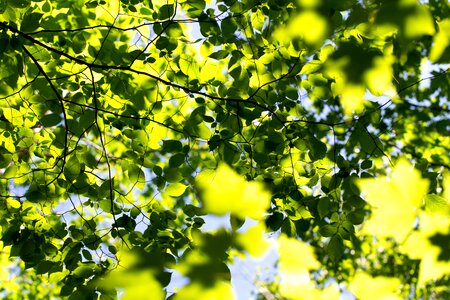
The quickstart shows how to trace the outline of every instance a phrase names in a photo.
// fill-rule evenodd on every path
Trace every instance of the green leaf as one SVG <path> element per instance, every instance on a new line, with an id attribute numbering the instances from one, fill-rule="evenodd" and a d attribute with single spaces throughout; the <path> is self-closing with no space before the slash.
<path id="1" fill-rule="evenodd" d="M 112 254 L 116 254 L 117 253 L 117 249 L 113 246 L 111 244 L 108 248 L 108 252 L 109 250 Z"/>
<path id="2" fill-rule="evenodd" d="M 165 191 L 169 196 L 178 197 L 182 195 L 185 191 L 187 187 L 187 186 L 181 183 L 172 183 L 168 185 Z"/>
<path id="3" fill-rule="evenodd" d="M 50 270 L 54 265 L 54 263 L 50 261 L 42 261 L 38 263 L 35 268 L 36 268 L 36 273 L 39 274 L 45 274 L 49 272 Z"/>
<path id="4" fill-rule="evenodd" d="M 345 248 L 343 241 L 343 240 L 340 235 L 334 235 L 330 240 L 327 246 L 327 252 L 330 258 L 334 263 L 338 263 L 342 256 L 343 256 Z"/>
<path id="5" fill-rule="evenodd" d="M 74 181 L 80 173 L 81 169 L 81 166 L 77 158 L 77 157 L 72 155 L 67 161 L 64 167 L 64 174 L 67 180 L 72 181 Z"/>
<path id="6" fill-rule="evenodd" d="M 88 250 L 84 249 L 82 251 L 83 256 L 86 260 L 90 261 L 92 260 L 92 256 L 91 254 Z"/>
<path id="7" fill-rule="evenodd" d="M 264 234 L 265 230 L 263 223 L 258 223 L 258 224 L 246 230 L 246 232 L 242 234 L 237 234 L 236 242 L 247 252 L 254 257 L 262 257 L 267 251 L 270 245 Z M 233 226 L 234 220 L 230 219 L 232 226 L 234 232 L 245 222 L 242 220 L 238 221 L 239 223 Z"/>
<path id="8" fill-rule="evenodd" d="M 312 60 L 304 65 L 301 70 L 301 74 L 310 74 L 315 72 L 319 70 L 322 66 L 322 62 L 318 60 Z"/>
<path id="9" fill-rule="evenodd" d="M 83 34 L 76 34 L 72 41 L 72 48 L 74 52 L 78 54 L 84 51 L 87 45 L 87 42 Z"/>
<path id="10" fill-rule="evenodd" d="M 172 168 L 176 168 L 182 165 L 185 161 L 186 157 L 184 153 L 177 153 L 170 157 L 169 162 L 169 167 Z"/>
<path id="11" fill-rule="evenodd" d="M 179 182 L 183 177 L 181 173 L 180 172 L 179 168 L 175 168 L 169 167 L 164 169 L 164 176 L 165 180 L 172 183 L 177 182 Z"/>
<path id="12" fill-rule="evenodd" d="M 181 142 L 177 140 L 164 140 L 163 142 L 162 151 L 168 152 L 172 153 L 181 152 L 183 146 Z"/>
<path id="13" fill-rule="evenodd" d="M 392 237 L 398 241 L 402 241 L 409 235 L 414 223 L 417 218 L 417 211 L 419 207 L 423 205 L 423 200 L 429 188 L 429 181 L 421 177 L 421 173 L 417 170 L 406 160 L 403 159 L 398 161 L 389 178 L 385 177 L 381 177 L 374 179 L 360 179 L 358 184 L 371 206 L 377 208 L 372 213 L 366 224 L 371 233 L 380 237 Z M 395 231 L 389 229 L 396 228 Z"/>
<path id="14" fill-rule="evenodd" d="M 330 3 L 333 8 L 337 10 L 342 11 L 349 9 L 358 1 L 354 0 L 342 0 L 340 1 L 334 1 Z"/>
<path id="15" fill-rule="evenodd" d="M 159 10 L 158 17 L 160 20 L 164 20 L 168 19 L 172 17 L 174 13 L 174 5 L 172 4 L 165 4 L 161 6 Z"/>
<path id="16" fill-rule="evenodd" d="M 265 222 L 266 226 L 272 230 L 273 231 L 277 231 L 282 226 L 284 217 L 282 213 L 276 212 L 269 215 Z"/>
<path id="17" fill-rule="evenodd" d="M 363 210 L 356 210 L 351 212 L 345 217 L 354 225 L 359 225 L 363 223 L 365 216 L 365 211 Z"/>
<path id="18" fill-rule="evenodd" d="M 220 152 L 222 155 L 224 161 L 230 165 L 232 165 L 238 158 L 240 154 L 240 153 L 237 147 L 231 143 L 225 142 L 220 144 Z"/>
<path id="19" fill-rule="evenodd" d="M 4 172 L 4 174 L 2 174 L 4 178 L 12 178 L 16 176 L 14 175 L 16 175 L 18 171 L 18 167 L 16 165 L 12 165 L 8 167 Z"/>
<path id="20" fill-rule="evenodd" d="M 359 196 L 355 195 L 353 195 L 347 199 L 347 202 L 352 206 L 358 208 L 363 208 L 367 203 L 366 201 Z"/>
<path id="21" fill-rule="evenodd" d="M 234 35 L 237 29 L 237 25 L 235 20 L 231 17 L 227 18 L 225 18 L 221 23 L 221 27 L 222 33 L 225 37 L 229 37 Z"/>
<path id="22" fill-rule="evenodd" d="M 327 148 L 327 147 L 324 143 L 317 139 L 313 136 L 312 136 L 308 139 L 309 149 L 309 154 L 310 158 L 314 161 L 322 159 L 326 156 Z"/>
<path id="23" fill-rule="evenodd" d="M 361 169 L 369 169 L 371 168 L 373 164 L 371 160 L 364 160 L 361 164 Z"/>
<path id="24" fill-rule="evenodd" d="M 98 5 L 98 1 L 89 1 L 85 3 L 86 7 L 89 8 L 96 8 Z"/>
<path id="25" fill-rule="evenodd" d="M 44 115 L 40 120 L 41 124 L 45 127 L 50 127 L 58 125 L 62 120 L 60 115 L 58 114 L 47 114 L 49 115 Z"/>
<path id="26" fill-rule="evenodd" d="M 145 174 L 142 169 L 138 166 L 130 166 L 128 170 L 128 176 L 130 181 L 134 183 L 143 182 L 145 182 Z"/>
<path id="27" fill-rule="evenodd" d="M 319 232 L 322 236 L 326 237 L 330 237 L 335 235 L 337 233 L 338 229 L 337 224 L 328 224 L 321 227 L 320 226 Z"/>
<path id="28" fill-rule="evenodd" d="M 229 52 L 225 50 L 221 50 L 217 51 L 209 55 L 209 57 L 217 60 L 221 60 L 228 56 L 229 54 Z"/>
<path id="29" fill-rule="evenodd" d="M 41 17 L 42 19 L 43 14 L 39 13 L 29 13 L 31 14 L 26 14 L 23 19 L 21 25 L 21 30 L 24 32 L 32 32 L 39 28 Z"/>
<path id="30" fill-rule="evenodd" d="M 105 212 L 109 213 L 110 211 L 111 213 L 111 201 L 109 200 L 102 200 L 98 202 L 99 207 Z"/>
<path id="31" fill-rule="evenodd" d="M 317 208 L 318 209 L 319 217 L 322 219 L 327 215 L 330 213 L 331 203 L 329 198 L 325 197 L 321 198 L 320 199 Z"/>
<path id="32" fill-rule="evenodd" d="M 25 8 L 31 5 L 31 0 L 12 0 L 8 1 L 8 5 L 10 5 L 17 8 Z"/>
<path id="33" fill-rule="evenodd" d="M 132 218 L 136 218 L 137 217 L 141 214 L 141 210 L 139 208 L 135 207 L 133 207 L 130 211 L 130 215 Z"/>
<path id="34" fill-rule="evenodd" d="M 62 296 L 62 297 L 71 295 L 74 289 L 74 286 L 72 285 L 67 284 L 65 285 L 61 288 L 60 295 L 58 296 Z"/>
<path id="35" fill-rule="evenodd" d="M 95 265 L 82 264 L 77 268 L 73 271 L 73 273 L 74 275 L 82 278 L 88 278 L 94 274 L 95 273 L 94 266 Z"/>
<path id="36" fill-rule="evenodd" d="M 58 252 L 58 248 L 54 245 L 51 243 L 46 243 L 42 248 L 45 253 L 50 255 L 55 254 Z"/>
<path id="37" fill-rule="evenodd" d="M 294 237 L 296 233 L 296 230 L 295 223 L 288 218 L 285 218 L 282 222 L 281 228 L 281 232 L 285 234 L 286 236 L 290 237 Z"/>
<path id="38" fill-rule="evenodd" d="M 345 220 L 341 225 L 338 230 L 339 234 L 342 238 L 350 241 L 355 232 L 355 228 L 353 224 L 347 220 Z"/>

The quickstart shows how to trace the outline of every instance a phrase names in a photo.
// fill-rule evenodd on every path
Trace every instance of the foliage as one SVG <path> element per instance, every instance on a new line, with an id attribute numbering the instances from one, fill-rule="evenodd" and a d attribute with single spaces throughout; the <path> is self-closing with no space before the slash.
<path id="1" fill-rule="evenodd" d="M 74 299 L 146 299 L 151 291 L 153 299 L 228 299 L 234 297 L 229 266 L 237 256 L 263 257 L 270 247 L 279 251 L 278 275 L 254 284 L 259 297 L 297 299 L 337 299 L 344 291 L 365 299 L 424 299 L 449 297 L 450 161 L 449 78 L 446 67 L 450 62 L 450 4 L 444 0 L 417 1 L 413 0 L 309 0 L 287 1 L 261 0 L 157 0 L 153 1 L 131 0 L 0 0 L 0 157 L 0 226 L 1 246 L 0 295 L 5 299 L 65 298 Z M 201 229 L 211 215 L 230 215 L 230 227 L 211 231 Z M 174 269 L 190 281 L 176 293 L 166 290 Z"/>

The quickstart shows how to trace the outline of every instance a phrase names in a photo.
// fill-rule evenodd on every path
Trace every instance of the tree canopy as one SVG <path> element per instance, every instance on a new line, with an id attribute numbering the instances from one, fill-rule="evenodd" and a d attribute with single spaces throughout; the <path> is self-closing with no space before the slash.
<path id="1" fill-rule="evenodd" d="M 0 294 L 3 299 L 148 299 L 231 299 L 237 295 L 230 283 L 230 265 L 238 257 L 263 258 L 269 248 L 276 249 L 279 260 L 272 270 L 255 283 L 255 292 L 260 299 L 337 299 L 348 293 L 359 299 L 444 299 L 450 297 L 450 121 L 449 117 L 450 5 L 447 0 L 308 0 L 286 1 L 264 0 L 99 0 L 0 0 L 0 260 Z M 209 216 L 229 216 L 229 226 L 214 230 L 202 229 Z M 174 270 L 189 280 L 177 291 L 167 291 Z"/>

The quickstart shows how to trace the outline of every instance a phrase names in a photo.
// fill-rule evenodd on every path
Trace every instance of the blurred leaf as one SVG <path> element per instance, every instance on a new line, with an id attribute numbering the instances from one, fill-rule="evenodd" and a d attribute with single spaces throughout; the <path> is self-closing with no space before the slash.
<path id="1" fill-rule="evenodd" d="M 384 177 L 380 177 L 376 179 L 361 179 L 358 183 L 358 185 L 373 208 L 372 214 L 365 225 L 366 232 L 382 237 L 392 237 L 398 241 L 402 241 L 413 227 L 414 221 L 417 216 L 417 211 L 420 206 L 428 188 L 428 181 L 422 179 L 418 171 L 413 168 L 407 161 L 401 160 L 397 164 L 390 178 Z M 395 232 L 391 228 L 396 228 Z"/>
<path id="2" fill-rule="evenodd" d="M 236 242 L 246 251 L 252 256 L 257 258 L 263 256 L 267 251 L 270 244 L 264 235 L 265 231 L 265 227 L 262 223 L 258 223 L 258 224 L 250 228 L 244 233 L 237 235 Z"/>
<path id="3" fill-rule="evenodd" d="M 357 297 L 363 297 L 368 300 L 383 299 L 389 299 L 398 300 L 403 299 L 397 293 L 400 287 L 401 283 L 399 279 L 381 276 L 373 277 L 365 273 L 359 272 L 355 276 L 351 282 L 350 291 Z"/>
<path id="4" fill-rule="evenodd" d="M 247 217 L 255 219 L 261 219 L 268 208 L 270 204 L 270 195 L 263 187 L 261 183 L 253 182 L 247 182 L 230 168 L 225 164 L 220 164 L 216 172 L 205 171 L 197 177 L 197 184 L 202 190 L 202 198 L 205 210 L 218 215 L 223 215 L 227 213 L 232 213 L 243 219 Z M 223 187 L 229 187 L 224 191 Z"/>
<path id="5" fill-rule="evenodd" d="M 428 194 L 425 198 L 425 209 L 427 212 L 440 214 L 447 215 L 450 213 L 450 202 L 446 199 L 438 195 L 432 194 Z"/>

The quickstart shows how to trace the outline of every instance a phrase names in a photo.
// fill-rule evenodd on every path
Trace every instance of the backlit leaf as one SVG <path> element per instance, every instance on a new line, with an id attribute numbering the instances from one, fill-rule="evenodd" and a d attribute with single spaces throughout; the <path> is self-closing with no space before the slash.
<path id="1" fill-rule="evenodd" d="M 300 241 L 282 235 L 278 238 L 280 259 L 279 263 L 280 273 L 282 277 L 280 285 L 280 289 L 282 294 L 287 297 L 297 297 L 294 295 L 300 295 L 302 290 L 311 289 L 311 281 L 309 271 L 320 267 L 320 264 L 317 260 L 312 247 Z"/>
<path id="2" fill-rule="evenodd" d="M 394 237 L 398 242 L 402 241 L 413 227 L 415 218 L 421 205 L 428 188 L 428 182 L 421 178 L 420 174 L 406 160 L 400 160 L 395 167 L 390 177 L 382 177 L 375 179 L 361 179 L 358 183 L 358 185 L 365 196 L 368 202 L 372 207 L 372 213 L 364 228 L 366 232 L 382 237 Z"/>
<path id="3" fill-rule="evenodd" d="M 430 54 L 430 58 L 433 62 L 437 62 L 444 55 L 445 51 L 449 52 L 448 51 L 450 44 L 450 19 L 445 19 L 438 23 L 439 32 L 434 36 L 433 46 Z"/>
<path id="4" fill-rule="evenodd" d="M 262 223 L 258 223 L 258 224 L 250 228 L 245 232 L 237 236 L 236 240 L 239 245 L 252 256 L 257 258 L 263 256 L 267 251 L 270 244 L 264 235 L 265 231 L 265 227 Z"/>
<path id="5" fill-rule="evenodd" d="M 262 219 L 270 204 L 271 194 L 266 191 L 261 183 L 255 182 L 247 182 L 226 164 L 220 164 L 215 173 L 210 171 L 201 173 L 197 178 L 197 184 L 202 190 L 202 199 L 205 210 L 211 213 L 219 215 L 223 215 L 227 213 L 231 213 L 244 219 L 248 217 L 255 219 Z"/>
<path id="6" fill-rule="evenodd" d="M 393 278 L 381 276 L 373 277 L 365 273 L 359 272 L 353 279 L 350 285 L 350 290 L 356 297 L 371 300 L 382 299 L 386 299 L 399 300 L 403 298 L 399 294 L 399 290 L 401 283 L 398 278 Z"/>
<path id="7" fill-rule="evenodd" d="M 177 197 L 182 195 L 186 189 L 187 187 L 187 186 L 181 183 L 173 183 L 169 184 L 165 191 L 169 196 Z"/>
<path id="8" fill-rule="evenodd" d="M 204 300 L 215 299 L 222 300 L 235 299 L 235 296 L 230 285 L 224 282 L 215 282 L 213 285 L 206 287 L 197 283 L 191 283 L 184 287 L 175 295 L 174 300 Z"/>

